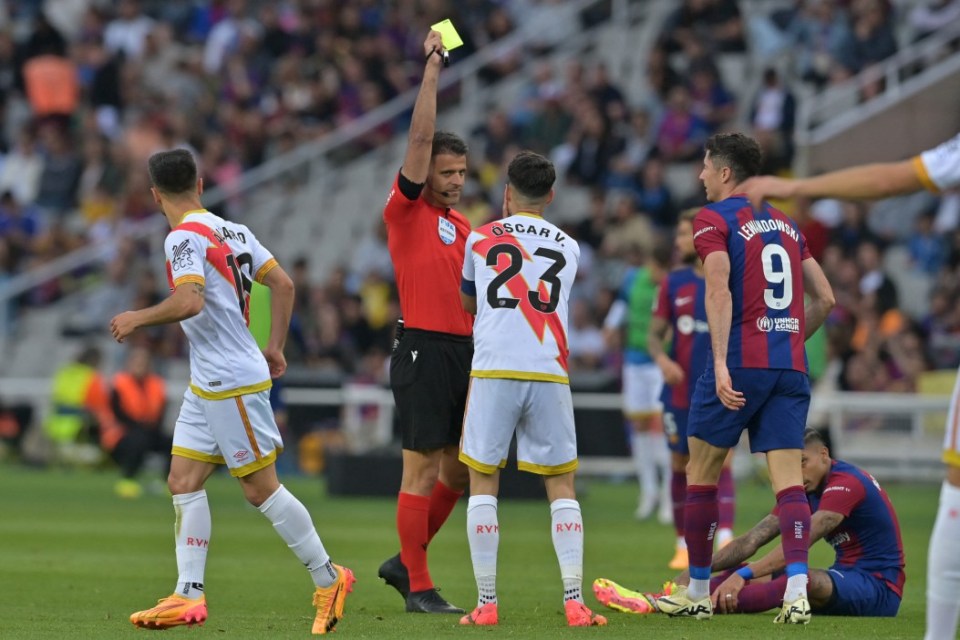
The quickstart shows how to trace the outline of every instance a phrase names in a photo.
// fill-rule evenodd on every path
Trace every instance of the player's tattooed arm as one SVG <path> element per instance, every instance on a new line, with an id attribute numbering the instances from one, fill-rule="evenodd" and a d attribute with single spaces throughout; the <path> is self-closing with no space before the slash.
<path id="1" fill-rule="evenodd" d="M 176 287 L 173 294 L 158 304 L 143 309 L 123 312 L 112 319 L 110 325 L 112 335 L 118 342 L 122 342 L 128 336 L 140 327 L 177 322 L 198 315 L 206 303 L 203 283 L 189 282 Z"/>
<path id="2" fill-rule="evenodd" d="M 720 571 L 733 568 L 748 560 L 764 545 L 779 536 L 779 520 L 777 516 L 769 514 L 750 530 L 744 534 L 735 538 L 720 550 L 716 551 L 713 557 L 712 571 Z"/>
<path id="3" fill-rule="evenodd" d="M 845 516 L 836 512 L 824 510 L 818 510 L 812 514 L 811 519 L 810 542 L 811 545 L 816 541 L 826 536 L 839 526 L 843 521 Z"/>

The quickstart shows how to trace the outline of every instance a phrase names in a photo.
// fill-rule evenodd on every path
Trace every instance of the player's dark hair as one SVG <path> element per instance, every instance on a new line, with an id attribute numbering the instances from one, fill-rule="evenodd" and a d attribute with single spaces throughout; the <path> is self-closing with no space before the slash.
<path id="1" fill-rule="evenodd" d="M 509 184 L 523 197 L 533 201 L 542 199 L 548 195 L 556 180 L 556 173 L 553 163 L 545 157 L 531 151 L 520 151 L 509 164 L 507 172 Z"/>
<path id="2" fill-rule="evenodd" d="M 164 193 L 175 195 L 193 191 L 197 184 L 197 168 L 196 163 L 190 151 L 186 149 L 173 149 L 173 150 L 157 152 L 148 159 L 148 169 L 151 180 L 155 188 Z"/>
<path id="3" fill-rule="evenodd" d="M 816 429 L 810 428 L 806 428 L 803 435 L 803 443 L 805 447 L 815 444 L 824 447 L 828 447 L 828 446 L 822 433 Z"/>
<path id="4" fill-rule="evenodd" d="M 445 154 L 456 156 L 466 156 L 468 152 L 468 147 L 464 140 L 454 133 L 443 131 L 436 131 L 433 138 L 431 155 L 434 156 Z"/>
<path id="5" fill-rule="evenodd" d="M 718 168 L 725 167 L 730 168 L 737 183 L 743 182 L 749 178 L 760 174 L 762 163 L 762 154 L 759 144 L 753 139 L 741 133 L 726 133 L 712 135 L 706 142 L 705 149 L 709 154 L 714 166 Z"/>

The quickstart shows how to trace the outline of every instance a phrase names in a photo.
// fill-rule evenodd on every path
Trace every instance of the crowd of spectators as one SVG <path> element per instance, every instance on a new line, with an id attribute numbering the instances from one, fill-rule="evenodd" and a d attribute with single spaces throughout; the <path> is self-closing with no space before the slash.
<path id="1" fill-rule="evenodd" d="M 143 169 L 147 156 L 161 148 L 188 146 L 197 153 L 206 187 L 234 187 L 243 172 L 303 142 L 320 137 L 358 118 L 419 83 L 422 36 L 438 15 L 453 18 L 465 43 L 453 56 L 463 57 L 513 31 L 517 17 L 495 0 L 414 0 L 341 2 L 336 0 L 203 0 L 164 2 L 157 0 L 28 0 L 0 3 L 0 283 L 86 244 L 97 242 L 155 213 Z M 370 132 L 344 153 L 350 155 L 381 145 L 407 123 L 402 116 Z M 44 303 L 73 288 L 79 274 L 46 285 L 26 298 L 29 303 Z M 504 58 L 483 71 L 490 81 L 513 70 L 516 65 Z M 553 2 L 533 0 L 516 5 L 528 13 Z"/>
<path id="2" fill-rule="evenodd" d="M 583 258 L 573 294 L 570 322 L 571 367 L 576 373 L 618 375 L 620 358 L 614 345 L 605 343 L 599 327 L 626 268 L 642 262 L 660 244 L 670 242 L 679 211 L 704 204 L 697 178 L 704 139 L 713 132 L 736 129 L 750 131 L 763 145 L 767 172 L 788 171 L 792 160 L 796 85 L 820 81 L 801 72 L 807 45 L 801 37 L 816 16 L 849 26 L 853 55 L 831 80 L 853 73 L 897 50 L 892 35 L 893 6 L 879 0 L 803 0 L 786 13 L 773 15 L 800 44 L 796 70 L 767 68 L 755 94 L 736 93 L 721 72 L 720 56 L 743 54 L 748 40 L 744 19 L 733 0 L 686 0 L 668 20 L 647 60 L 646 77 L 650 91 L 633 102 L 605 64 L 573 60 L 560 67 L 544 59 L 530 64 L 530 81 L 514 105 L 493 105 L 484 120 L 469 131 L 470 173 L 461 208 L 476 226 L 499 214 L 505 163 L 522 147 L 550 155 L 564 179 L 564 188 L 588 190 L 589 196 L 582 218 L 565 229 L 580 242 Z M 782 203 L 797 218 L 836 289 L 839 304 L 826 324 L 821 356 L 833 364 L 823 372 L 824 384 L 848 391 L 914 391 L 923 371 L 960 365 L 960 219 L 960 194 L 924 195 L 869 205 L 829 201 Z M 382 380 L 392 324 L 398 313 L 380 224 L 374 226 L 359 255 L 298 302 L 293 360 Z M 678 167 L 689 167 L 690 189 L 673 193 L 664 174 Z M 924 7 L 931 12 L 947 10 L 948 2 Z M 896 274 L 888 265 L 899 256 Z"/>
<path id="3" fill-rule="evenodd" d="M 183 141 L 197 148 L 207 183 L 228 184 L 243 171 L 297 141 L 329 132 L 416 83 L 418 47 L 431 15 L 455 15 L 464 26 L 467 52 L 509 32 L 526 18 L 512 13 L 514 2 L 293 2 L 253 4 L 237 0 L 146 5 L 124 0 L 112 11 L 92 1 L 68 29 L 35 15 L 29 39 L 7 42 L 13 64 L 5 95 L 15 97 L 26 51 L 59 38 L 68 61 L 79 69 L 79 117 L 69 121 L 30 114 L 0 168 L 0 278 L 82 242 L 69 230 L 84 229 L 86 241 L 114 228 L 115 222 L 149 216 L 152 207 L 141 171 L 127 172 L 158 146 Z M 714 132 L 736 129 L 754 134 L 765 150 L 766 172 L 787 171 L 792 163 L 796 89 L 801 82 L 830 83 L 872 65 L 898 49 L 894 20 L 909 18 L 917 34 L 931 32 L 960 2 L 939 0 L 902 15 L 887 0 L 797 0 L 786 10 L 763 17 L 764 29 L 733 0 L 684 0 L 667 20 L 645 63 L 646 90 L 635 100 L 605 63 L 575 60 L 559 65 L 535 54 L 525 65 L 509 53 L 483 72 L 487 82 L 522 68 L 530 79 L 516 103 L 491 106 L 485 119 L 468 132 L 471 171 L 460 208 L 476 226 L 500 213 L 505 163 L 522 147 L 550 155 L 563 178 L 563 188 L 578 188 L 589 194 L 582 218 L 565 228 L 581 244 L 582 263 L 573 295 L 570 323 L 571 367 L 578 373 L 618 375 L 620 356 L 598 329 L 625 270 L 669 241 L 680 210 L 704 204 L 697 178 L 704 139 Z M 837 291 L 838 305 L 825 326 L 832 385 L 849 390 L 913 390 L 922 371 L 960 364 L 960 194 L 943 194 L 898 203 L 895 225 L 880 204 L 870 206 L 821 201 L 790 206 Z M 288 352 L 292 370 L 323 371 L 366 380 L 383 380 L 398 308 L 382 224 L 376 221 L 349 261 L 318 281 L 310 278 L 309 256 L 289 263 L 298 291 Z M 124 256 L 136 247 L 121 247 L 106 277 L 116 279 L 110 300 L 88 300 L 88 325 L 66 327 L 73 336 L 98 332 L 114 306 L 155 299 L 164 289 L 149 273 L 122 268 Z M 795 46 L 794 66 L 764 69 L 758 91 L 745 94 L 741 78 L 724 78 L 721 57 Z M 162 356 L 183 353 L 183 340 L 176 331 L 158 331 L 145 337 Z M 406 126 L 401 120 L 374 132 L 365 144 L 376 145 Z M 903 303 L 906 287 L 930 288 L 929 301 Z M 689 170 L 689 188 L 678 191 L 666 172 Z M 905 256 L 901 272 L 887 275 L 882 267 L 892 254 Z M 553 1 L 515 3 L 527 13 L 555 6 Z M 549 51 L 556 41 L 531 39 L 533 54 Z M 64 193 L 64 176 L 72 176 L 73 192 Z M 59 293 L 40 289 L 32 295 L 49 298 Z M 105 82 L 103 72 L 125 81 Z M 5 48 L 0 36 L 0 69 Z"/>

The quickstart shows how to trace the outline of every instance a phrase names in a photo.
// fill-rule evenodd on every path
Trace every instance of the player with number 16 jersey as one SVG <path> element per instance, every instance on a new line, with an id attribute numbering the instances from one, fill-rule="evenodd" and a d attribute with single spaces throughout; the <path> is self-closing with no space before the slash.
<path id="1" fill-rule="evenodd" d="M 313 604 L 317 609 L 311 632 L 326 635 L 343 616 L 345 598 L 354 580 L 351 570 L 332 564 L 305 506 L 280 483 L 274 462 L 283 444 L 268 397 L 272 377 L 279 377 L 287 370 L 284 349 L 295 293 L 293 281 L 245 226 L 228 222 L 204 209 L 200 199 L 204 187 L 191 152 L 184 148 L 154 153 L 148 161 L 152 197 L 172 229 L 165 239 L 166 269 L 172 294 L 158 304 L 117 314 L 110 322 L 112 336 L 121 343 L 140 327 L 180 322 L 190 344 L 190 380 L 174 428 L 168 484 L 176 514 L 175 541 L 178 575 L 175 591 L 155 606 L 131 614 L 130 622 L 139 628 L 160 629 L 203 623 L 207 617 L 204 582 L 212 519 L 204 484 L 219 465 L 226 464 L 231 474 L 239 479 L 245 499 L 262 513 L 308 571 L 314 583 Z M 268 287 L 271 293 L 269 336 L 262 353 L 248 328 L 250 293 L 254 279 Z"/>
<path id="2" fill-rule="evenodd" d="M 267 363 L 248 330 L 250 293 L 253 281 L 262 282 L 263 276 L 278 264 L 273 256 L 244 225 L 225 220 L 204 209 L 186 213 L 181 223 L 172 229 L 164 243 L 168 283 L 171 290 L 184 283 L 197 282 L 205 287 L 206 311 L 180 322 L 190 344 L 191 390 L 201 398 L 218 399 L 270 389 L 272 383 Z"/>

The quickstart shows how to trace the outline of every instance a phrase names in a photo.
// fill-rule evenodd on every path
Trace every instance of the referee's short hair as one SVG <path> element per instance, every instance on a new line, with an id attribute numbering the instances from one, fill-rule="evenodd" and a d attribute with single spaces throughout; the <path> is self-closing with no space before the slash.
<path id="1" fill-rule="evenodd" d="M 466 156 L 468 152 L 468 147 L 464 140 L 456 134 L 445 131 L 436 131 L 433 138 L 431 157 L 444 154 L 456 156 Z"/>
<path id="2" fill-rule="evenodd" d="M 509 184 L 522 196 L 532 201 L 540 200 L 547 196 L 552 188 L 556 179 L 556 173 L 553 163 L 545 157 L 532 151 L 520 151 L 509 164 L 507 172 Z"/>
<path id="3" fill-rule="evenodd" d="M 705 149 L 709 154 L 714 166 L 718 168 L 723 167 L 730 168 L 737 183 L 743 182 L 751 177 L 759 175 L 762 167 L 762 154 L 759 144 L 752 138 L 741 133 L 722 133 L 711 136 L 707 141 Z"/>
<path id="4" fill-rule="evenodd" d="M 155 153 L 148 160 L 148 171 L 154 187 L 162 193 L 174 195 L 190 192 L 196 188 L 197 182 L 197 166 L 192 154 L 188 149 L 174 149 Z"/>

